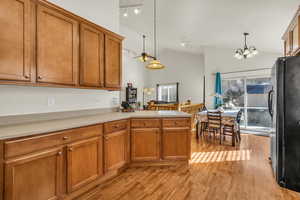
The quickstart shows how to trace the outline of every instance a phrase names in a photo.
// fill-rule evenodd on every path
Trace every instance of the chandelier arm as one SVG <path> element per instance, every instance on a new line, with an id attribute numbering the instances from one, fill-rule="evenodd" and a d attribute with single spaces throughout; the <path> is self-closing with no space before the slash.
<path id="1" fill-rule="evenodd" d="M 245 33 L 244 38 L 245 36 L 244 43 L 245 41 L 244 48 L 244 49 L 248 48 L 247 45 L 247 35 Z"/>

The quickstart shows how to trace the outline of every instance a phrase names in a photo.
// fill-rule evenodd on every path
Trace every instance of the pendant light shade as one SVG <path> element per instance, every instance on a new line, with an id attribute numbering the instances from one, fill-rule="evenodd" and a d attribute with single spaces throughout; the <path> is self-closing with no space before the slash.
<path id="1" fill-rule="evenodd" d="M 154 60 L 151 61 L 146 67 L 149 69 L 155 69 L 153 70 L 157 69 L 161 69 L 165 68 L 165 66 L 161 64 L 159 60 L 154 59 Z"/>

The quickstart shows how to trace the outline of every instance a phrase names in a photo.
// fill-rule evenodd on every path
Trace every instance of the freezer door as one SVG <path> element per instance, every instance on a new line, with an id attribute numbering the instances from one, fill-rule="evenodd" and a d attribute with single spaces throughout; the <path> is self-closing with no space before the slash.
<path id="1" fill-rule="evenodd" d="M 283 164 L 283 175 L 286 187 L 300 192 L 300 57 L 299 56 L 295 57 L 290 57 L 285 60 L 286 68 L 285 66 L 284 96 L 284 134 L 282 138 Z"/>

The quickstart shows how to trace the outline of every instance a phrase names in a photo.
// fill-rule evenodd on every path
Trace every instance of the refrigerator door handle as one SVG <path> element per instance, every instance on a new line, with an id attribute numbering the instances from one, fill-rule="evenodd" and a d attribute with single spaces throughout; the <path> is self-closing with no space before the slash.
<path id="1" fill-rule="evenodd" d="M 268 107 L 269 113 L 271 116 L 272 118 L 273 116 L 273 94 L 274 90 L 273 89 L 269 91 L 268 96 Z"/>

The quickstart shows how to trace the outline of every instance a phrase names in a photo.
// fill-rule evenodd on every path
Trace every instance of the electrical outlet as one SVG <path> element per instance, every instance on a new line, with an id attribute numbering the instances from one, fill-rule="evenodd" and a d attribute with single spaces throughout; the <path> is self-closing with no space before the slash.
<path id="1" fill-rule="evenodd" d="M 55 98 L 53 97 L 48 97 L 48 102 L 47 100 L 48 103 L 49 108 L 50 107 L 55 105 Z"/>

